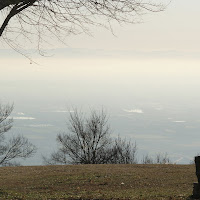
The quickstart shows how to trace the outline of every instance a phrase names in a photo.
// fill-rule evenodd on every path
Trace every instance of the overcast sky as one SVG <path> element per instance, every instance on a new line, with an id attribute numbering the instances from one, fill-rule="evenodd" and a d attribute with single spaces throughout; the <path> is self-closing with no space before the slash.
<path id="1" fill-rule="evenodd" d="M 5 51 L 5 44 L 4 49 L 0 50 L 0 80 L 65 80 L 78 87 L 78 83 L 88 83 L 92 88 L 102 83 L 102 86 L 111 84 L 116 85 L 123 83 L 127 85 L 146 88 L 144 92 L 148 91 L 150 87 L 154 89 L 160 87 L 159 93 L 163 87 L 173 94 L 181 88 L 185 88 L 187 92 L 196 91 L 200 85 L 200 69 L 199 67 L 200 61 L 199 57 L 200 53 L 200 25 L 196 22 L 200 17 L 200 0 L 195 0 L 191 1 L 185 0 L 172 0 L 164 12 L 156 13 L 149 13 L 143 17 L 143 23 L 120 26 L 115 24 L 113 28 L 116 36 L 104 29 L 96 27 L 91 27 L 92 37 L 84 34 L 67 38 L 67 46 L 52 40 L 52 50 L 48 51 L 46 57 L 31 55 L 38 64 L 32 63 L 27 59 L 11 49 Z"/>
<path id="2" fill-rule="evenodd" d="M 96 27 L 91 27 L 92 37 L 84 34 L 67 38 L 67 46 L 52 40 L 52 50 L 47 51 L 47 56 L 43 57 L 38 55 L 32 54 L 33 60 L 39 64 L 32 63 L 24 57 L 11 49 L 6 50 L 4 44 L 0 52 L 0 80 L 65 80 L 78 87 L 78 83 L 85 83 L 89 84 L 91 88 L 96 86 L 102 84 L 102 88 L 106 85 L 118 85 L 122 83 L 131 87 L 143 87 L 146 93 L 150 89 L 161 88 L 157 91 L 161 93 L 163 86 L 173 96 L 180 88 L 184 88 L 186 92 L 195 93 L 200 85 L 200 69 L 199 67 L 200 61 L 199 57 L 200 53 L 200 25 L 196 22 L 200 17 L 200 0 L 195 0 L 191 1 L 185 0 L 172 0 L 164 12 L 156 13 L 149 13 L 143 17 L 143 23 L 120 26 L 115 24 L 113 28 L 116 36 L 104 29 Z"/>
<path id="3" fill-rule="evenodd" d="M 92 37 L 84 34 L 76 36 L 70 36 L 66 41 L 67 46 L 61 44 L 56 41 L 52 43 L 53 51 L 47 53 L 47 55 L 52 57 L 36 57 L 32 56 L 39 65 L 32 64 L 25 58 L 12 50 L 8 52 L 1 51 L 0 56 L 1 60 L 0 69 L 1 67 L 0 80 L 27 79 L 52 79 L 52 75 L 56 79 L 64 79 L 65 73 L 69 74 L 73 67 L 77 65 L 91 68 L 97 65 L 114 67 L 119 66 L 127 67 L 131 65 L 133 72 L 138 70 L 142 72 L 146 69 L 148 72 L 163 73 L 163 70 L 167 72 L 169 66 L 173 68 L 173 73 L 195 73 L 199 73 L 198 64 L 199 66 L 200 40 L 200 26 L 197 21 L 200 17 L 199 6 L 200 8 L 200 0 L 195 0 L 191 1 L 185 0 L 173 0 L 164 12 L 158 13 L 153 13 L 143 16 L 143 23 L 132 25 L 124 25 L 122 26 L 114 25 L 114 32 L 116 36 L 114 36 L 108 31 L 101 28 L 91 27 Z M 139 63 L 140 67 L 132 67 Z M 8 48 L 4 44 L 1 48 Z M 68 50 L 60 49 L 57 48 L 66 48 Z M 56 70 L 55 71 L 55 62 L 56 63 Z M 110 62 L 105 61 L 110 59 Z"/>

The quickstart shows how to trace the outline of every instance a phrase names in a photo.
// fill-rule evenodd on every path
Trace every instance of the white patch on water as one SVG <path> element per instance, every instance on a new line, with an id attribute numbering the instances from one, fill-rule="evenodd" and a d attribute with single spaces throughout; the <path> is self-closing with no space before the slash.
<path id="1" fill-rule="evenodd" d="M 177 164 L 181 162 L 184 158 L 185 157 L 182 157 L 174 161 L 175 164 Z"/>
<path id="2" fill-rule="evenodd" d="M 30 127 L 50 127 L 55 125 L 47 124 L 31 124 L 29 125 L 25 125 L 23 126 Z"/>
<path id="3" fill-rule="evenodd" d="M 140 109 L 130 109 L 132 110 L 123 109 L 123 111 L 130 113 L 138 113 L 140 114 L 145 113 Z"/>
<path id="4" fill-rule="evenodd" d="M 19 112 L 16 114 L 21 115 L 26 115 L 22 112 Z"/>
<path id="5" fill-rule="evenodd" d="M 187 121 L 181 120 L 176 120 L 178 121 L 174 121 L 172 122 L 179 123 L 185 123 Z"/>
<path id="6" fill-rule="evenodd" d="M 41 112 L 45 112 L 58 113 L 73 113 L 75 111 L 71 110 L 70 111 L 64 110 L 56 110 L 52 111 L 43 111 Z"/>
<path id="7" fill-rule="evenodd" d="M 35 120 L 37 118 L 29 117 L 13 117 L 14 120 Z"/>

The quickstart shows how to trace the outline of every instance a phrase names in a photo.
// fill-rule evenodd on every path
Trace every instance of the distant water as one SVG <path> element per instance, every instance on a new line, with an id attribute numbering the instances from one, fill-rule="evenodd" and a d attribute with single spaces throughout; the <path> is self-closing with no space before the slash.
<path id="1" fill-rule="evenodd" d="M 200 150 L 199 146 L 200 122 L 199 104 L 200 96 L 195 91 L 190 91 L 188 96 L 183 93 L 178 93 L 178 87 L 171 90 L 156 89 L 152 87 L 146 89 L 144 85 L 139 91 L 136 85 L 130 83 L 130 88 L 127 84 L 109 85 L 107 86 L 102 83 L 102 85 L 95 84 L 91 85 L 87 83 L 71 85 L 66 81 L 1 81 L 0 88 L 2 102 L 14 102 L 15 108 L 12 116 L 14 119 L 14 126 L 9 134 L 22 134 L 30 139 L 38 148 L 37 154 L 32 158 L 26 161 L 21 162 L 26 165 L 42 165 L 41 155 L 48 155 L 57 148 L 56 137 L 58 133 L 67 131 L 67 125 L 68 111 L 74 107 L 81 109 L 88 114 L 90 109 L 100 109 L 104 107 L 110 117 L 109 124 L 110 122 L 113 137 L 119 136 L 129 138 L 136 142 L 138 147 L 138 157 L 140 161 L 143 155 L 149 154 L 154 156 L 157 153 L 163 153 L 167 152 L 173 162 L 183 164 L 187 164 Z"/>

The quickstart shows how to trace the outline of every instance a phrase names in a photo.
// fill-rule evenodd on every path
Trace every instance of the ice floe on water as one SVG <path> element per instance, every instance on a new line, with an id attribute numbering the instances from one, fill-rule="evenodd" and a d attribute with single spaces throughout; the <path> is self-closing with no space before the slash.
<path id="1" fill-rule="evenodd" d="M 49 124 L 31 124 L 29 125 L 25 125 L 23 126 L 30 127 L 50 127 L 55 125 Z"/>
<path id="2" fill-rule="evenodd" d="M 35 120 L 37 118 L 31 117 L 13 117 L 14 120 Z"/>
<path id="3" fill-rule="evenodd" d="M 137 113 L 141 114 L 144 113 L 142 109 L 134 109 L 126 110 L 128 109 L 123 109 L 123 111 L 130 113 Z"/>

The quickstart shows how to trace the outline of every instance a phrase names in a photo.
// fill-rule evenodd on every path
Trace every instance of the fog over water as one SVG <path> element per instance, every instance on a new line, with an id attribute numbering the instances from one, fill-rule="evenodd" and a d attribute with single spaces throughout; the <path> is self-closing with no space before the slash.
<path id="1" fill-rule="evenodd" d="M 182 163 L 189 163 L 193 156 L 199 152 L 200 116 L 200 95 L 198 91 L 200 84 L 200 74 L 197 66 L 200 62 L 170 60 L 165 58 L 156 60 L 144 59 L 133 60 L 129 59 L 118 60 L 97 58 L 93 59 L 66 60 L 64 63 L 64 58 L 50 58 L 48 64 L 39 66 L 31 65 L 28 63 L 25 65 L 20 65 L 22 61 L 18 61 L 19 65 L 18 70 L 13 76 L 12 72 L 8 81 L 1 74 L 0 88 L 2 102 L 14 102 L 15 108 L 12 114 L 14 121 L 14 125 L 9 134 L 22 134 L 30 139 L 38 148 L 37 154 L 32 158 L 22 163 L 28 165 L 38 165 L 42 164 L 41 155 L 48 155 L 57 148 L 56 143 L 56 135 L 61 132 L 67 131 L 67 119 L 69 110 L 73 111 L 74 106 L 86 113 L 91 109 L 100 109 L 103 107 L 107 112 L 109 116 L 109 120 L 112 130 L 112 137 L 120 136 L 125 138 L 129 138 L 136 142 L 138 147 L 138 157 L 140 161 L 145 154 L 153 155 L 167 152 L 173 162 Z M 19 74 L 20 69 L 26 71 L 26 73 Z M 188 66 L 193 63 L 192 67 Z"/>

